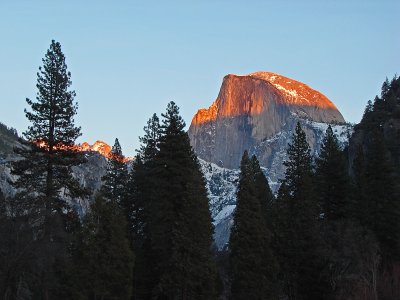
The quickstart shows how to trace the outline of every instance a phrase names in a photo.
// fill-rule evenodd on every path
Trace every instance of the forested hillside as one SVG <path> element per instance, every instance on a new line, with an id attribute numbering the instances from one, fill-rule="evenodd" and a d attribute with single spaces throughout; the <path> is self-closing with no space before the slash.
<path id="1" fill-rule="evenodd" d="M 400 300 L 400 77 L 384 81 L 381 95 L 368 103 L 362 121 L 356 125 L 348 145 L 343 146 L 331 125 L 327 125 L 317 157 L 313 155 L 307 134 L 301 122 L 296 123 L 286 150 L 282 167 L 284 175 L 276 184 L 280 186 L 274 194 L 257 157 L 245 150 L 241 155 L 240 170 L 229 174 L 222 168 L 200 163 L 192 147 L 178 106 L 172 100 L 161 115 L 153 114 L 145 126 L 135 158 L 129 168 L 117 138 L 109 154 L 100 187 L 93 189 L 84 185 L 74 171 L 87 162 L 88 157 L 75 146 L 82 129 L 74 123 L 78 108 L 64 54 L 59 43 L 52 41 L 37 75 L 38 97 L 34 100 L 27 99 L 26 116 L 30 124 L 20 141 L 21 146 L 13 148 L 14 159 L 7 161 L 12 175 L 8 179 L 16 194 L 5 194 L 0 190 L 0 299 L 141 299 L 177 300 L 207 299 L 370 300 Z M 237 180 L 236 201 L 228 244 L 219 250 L 213 240 L 213 223 L 205 177 L 201 170 L 201 164 L 210 171 L 222 173 L 224 180 Z M 0 124 L 1 152 L 8 155 L 18 138 L 15 131 Z M 87 211 L 79 211 L 68 199 L 90 203 Z M 218 190 L 219 181 L 214 179 L 211 189 Z M 224 189 L 221 194 L 233 196 Z M 224 199 L 210 199 L 223 203 Z"/>

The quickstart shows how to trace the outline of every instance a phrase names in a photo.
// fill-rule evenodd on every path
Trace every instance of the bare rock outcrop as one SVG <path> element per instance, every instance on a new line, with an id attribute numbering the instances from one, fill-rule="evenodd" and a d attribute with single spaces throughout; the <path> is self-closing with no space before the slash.
<path id="1" fill-rule="evenodd" d="M 257 152 L 263 166 L 270 167 L 275 150 L 270 147 L 259 148 L 265 142 L 279 135 L 292 130 L 299 119 L 308 120 L 319 123 L 345 123 L 344 118 L 333 103 L 325 96 L 319 92 L 300 82 L 271 72 L 257 72 L 245 76 L 231 75 L 225 76 L 217 99 L 208 109 L 200 109 L 193 118 L 189 131 L 191 142 L 194 149 L 198 156 L 206 161 L 215 163 L 221 166 L 233 169 L 238 167 L 244 150 L 248 150 L 253 153 Z"/>

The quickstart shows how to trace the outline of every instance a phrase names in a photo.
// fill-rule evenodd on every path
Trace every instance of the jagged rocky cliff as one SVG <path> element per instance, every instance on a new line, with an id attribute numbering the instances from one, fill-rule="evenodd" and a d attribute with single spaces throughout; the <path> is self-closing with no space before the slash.
<path id="1" fill-rule="evenodd" d="M 252 152 L 257 152 L 262 165 L 270 168 L 273 159 L 274 149 L 271 145 L 261 146 L 267 141 L 275 138 L 284 132 L 290 132 L 300 118 L 320 123 L 344 123 L 344 118 L 333 103 L 324 95 L 304 84 L 289 78 L 270 72 L 256 72 L 246 76 L 230 75 L 225 76 L 217 100 L 207 109 L 200 109 L 194 117 L 189 130 L 189 134 L 192 145 L 198 156 L 206 161 L 215 163 L 228 168 L 235 168 L 239 166 L 241 156 L 246 149 Z M 310 143 L 315 145 L 315 137 L 310 136 Z"/>
<path id="2" fill-rule="evenodd" d="M 346 124 L 343 117 L 336 107 L 329 99 L 319 92 L 302 83 L 271 72 L 258 72 L 243 76 L 229 75 L 224 77 L 218 97 L 208 109 L 200 109 L 193 118 L 189 131 L 192 146 L 199 157 L 203 172 L 206 178 L 210 201 L 210 209 L 214 219 L 215 231 L 214 237 L 218 249 L 225 246 L 229 238 L 230 228 L 232 224 L 232 214 L 236 205 L 236 189 L 239 173 L 238 168 L 242 154 L 246 150 L 257 156 L 273 191 L 277 191 L 279 184 L 279 180 L 283 178 L 285 170 L 282 163 L 287 159 L 286 150 L 296 124 L 300 122 L 307 135 L 307 139 L 314 155 L 318 155 L 321 142 L 328 125 L 332 125 L 334 131 L 343 145 L 347 144 L 349 136 L 352 130 L 352 125 Z"/>
<path id="3" fill-rule="evenodd" d="M 76 145 L 75 148 L 83 152 L 86 159 L 85 163 L 81 165 L 73 167 L 73 176 L 79 181 L 81 185 L 94 193 L 101 187 L 102 182 L 101 178 L 105 175 L 107 166 L 107 157 L 110 157 L 111 147 L 106 143 L 101 141 L 97 141 L 92 145 L 85 143 Z M 16 133 L 12 138 L 8 139 L 7 151 L 0 150 L 0 190 L 7 196 L 13 196 L 16 191 L 10 184 L 10 180 L 12 181 L 16 179 L 11 173 L 10 166 L 12 161 L 20 159 L 12 151 L 13 147 L 27 147 L 21 141 Z M 88 209 L 91 199 L 67 199 L 70 205 L 75 208 L 80 215 L 84 215 Z M 5 135 L 0 132 L 0 138 L 2 139 Z M 130 159 L 126 159 L 126 162 L 129 163 Z"/>
<path id="4" fill-rule="evenodd" d="M 252 154 L 256 154 L 273 190 L 275 192 L 284 173 L 283 163 L 286 159 L 286 149 L 298 120 L 306 133 L 314 155 L 318 154 L 320 143 L 329 123 L 334 124 L 333 129 L 342 144 L 346 144 L 353 127 L 344 122 L 343 117 L 333 103 L 323 95 L 302 83 L 270 72 L 258 72 L 246 76 L 230 75 L 225 76 L 219 95 L 210 108 L 199 110 L 193 119 L 188 132 L 194 149 L 200 159 L 201 167 L 206 179 L 209 196 L 211 213 L 214 220 L 215 230 L 214 238 L 218 248 L 222 248 L 228 242 L 232 218 L 232 214 L 236 206 L 236 189 L 239 176 L 238 168 L 242 154 L 247 149 Z M 76 146 L 78 150 L 85 152 L 87 162 L 80 166 L 74 167 L 74 175 L 82 185 L 95 192 L 100 186 L 102 177 L 105 173 L 111 147 L 104 142 L 98 141 L 92 145 L 85 143 Z M 19 144 L 17 135 L 12 133 L 7 133 L 11 138 L 4 148 L 9 150 L 0 155 L 0 188 L 8 195 L 12 195 L 14 191 L 8 183 L 11 178 L 9 167 L 10 160 L 17 159 L 12 153 L 11 148 Z M 75 207 L 80 214 L 84 214 L 90 202 L 71 199 L 70 204 Z M 125 161 L 131 161 L 127 157 Z"/>

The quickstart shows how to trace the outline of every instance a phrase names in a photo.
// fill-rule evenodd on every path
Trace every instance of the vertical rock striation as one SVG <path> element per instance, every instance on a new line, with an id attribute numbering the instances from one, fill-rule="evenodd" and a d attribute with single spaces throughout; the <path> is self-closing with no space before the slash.
<path id="1" fill-rule="evenodd" d="M 227 168 L 235 168 L 239 166 L 241 156 L 246 149 L 252 152 L 258 151 L 263 167 L 270 167 L 271 161 L 271 149 L 259 149 L 264 142 L 284 132 L 291 131 L 299 119 L 323 123 L 344 123 L 344 118 L 333 103 L 329 99 L 319 92 L 302 83 L 271 72 L 257 72 L 245 76 L 231 75 L 225 76 L 217 99 L 208 109 L 200 109 L 193 118 L 189 131 L 192 145 L 199 157 L 209 162 L 216 163 Z"/>

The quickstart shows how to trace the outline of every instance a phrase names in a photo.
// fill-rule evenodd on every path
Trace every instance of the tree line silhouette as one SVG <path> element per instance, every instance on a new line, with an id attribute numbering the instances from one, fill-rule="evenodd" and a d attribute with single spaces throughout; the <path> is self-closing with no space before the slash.
<path id="1" fill-rule="evenodd" d="M 26 99 L 29 107 L 25 112 L 30 125 L 24 134 L 25 144 L 14 150 L 18 158 L 10 164 L 16 196 L 6 198 L 0 191 L 0 296 L 4 299 L 268 299 L 400 299 L 400 205 L 399 201 L 400 127 L 400 77 L 384 82 L 381 96 L 369 102 L 360 123 L 356 125 L 348 146 L 342 148 L 331 127 L 327 128 L 318 157 L 314 159 L 304 132 L 298 122 L 287 150 L 286 171 L 278 192 L 274 196 L 256 157 L 244 152 L 241 162 L 236 205 L 228 248 L 218 251 L 213 245 L 213 226 L 208 204 L 206 185 L 198 160 L 193 150 L 177 105 L 171 101 L 161 119 L 155 114 L 147 122 L 131 169 L 120 159 L 123 155 L 119 141 L 115 141 L 101 188 L 94 194 L 81 186 L 73 175 L 72 168 L 85 162 L 83 153 L 60 145 L 73 146 L 82 131 L 74 122 L 77 105 L 64 55 L 58 42 L 52 41 L 37 75 L 37 96 L 35 100 Z M 71 199 L 87 199 L 94 197 L 86 216 L 79 216 L 71 203 Z M 47 148 L 36 145 L 38 140 L 46 142 Z"/>

